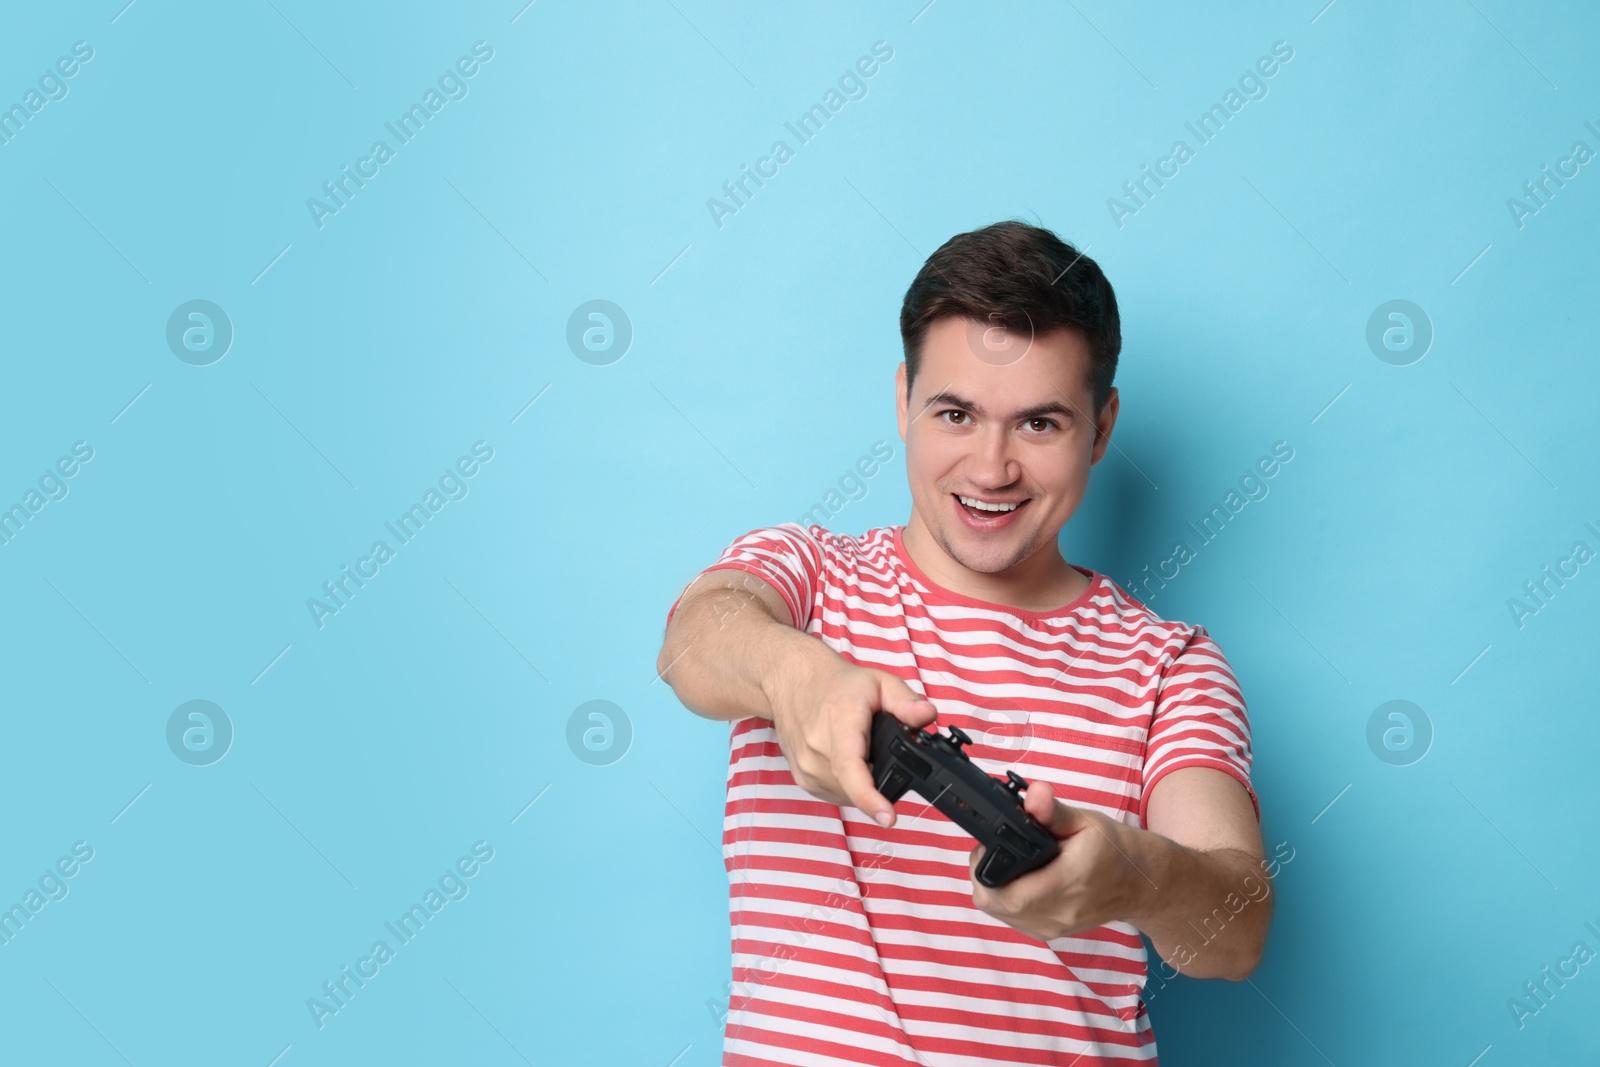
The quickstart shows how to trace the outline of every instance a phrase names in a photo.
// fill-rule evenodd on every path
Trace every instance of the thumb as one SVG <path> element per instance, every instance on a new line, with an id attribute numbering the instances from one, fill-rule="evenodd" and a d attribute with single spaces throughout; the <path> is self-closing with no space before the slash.
<path id="1" fill-rule="evenodd" d="M 919 728 L 924 727 L 933 722 L 938 713 L 931 702 L 913 690 L 900 679 L 886 675 L 880 687 L 880 697 L 881 707 L 906 725 Z"/>
<path id="2" fill-rule="evenodd" d="M 1047 828 L 1059 840 L 1064 840 L 1089 827 L 1090 823 L 1089 816 L 1083 810 L 1057 801 L 1049 783 L 1037 780 L 1029 785 L 1024 797 L 1024 809 Z"/>

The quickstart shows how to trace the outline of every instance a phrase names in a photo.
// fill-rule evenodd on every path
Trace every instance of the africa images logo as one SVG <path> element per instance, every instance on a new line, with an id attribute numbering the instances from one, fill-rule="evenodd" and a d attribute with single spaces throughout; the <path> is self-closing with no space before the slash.
<path id="1" fill-rule="evenodd" d="M 1105 205 L 1118 230 L 1124 229 L 1126 218 L 1136 215 L 1154 198 L 1154 194 L 1179 175 L 1182 167 L 1196 157 L 1196 149 L 1209 143 L 1218 136 L 1233 116 L 1241 112 L 1248 102 L 1264 100 L 1269 94 L 1268 81 L 1295 57 L 1294 48 L 1285 40 L 1273 42 L 1270 55 L 1262 55 L 1237 80 L 1237 88 L 1230 86 L 1222 96 L 1192 122 L 1185 122 L 1184 126 L 1195 139 L 1196 148 L 1181 138 L 1173 143 L 1168 154 L 1157 159 L 1152 170 L 1151 164 L 1141 164 L 1141 176 L 1124 182 L 1121 190 L 1126 199 L 1109 196 Z"/>
<path id="2" fill-rule="evenodd" d="M 366 155 L 357 159 L 354 170 L 347 164 L 342 164 L 340 174 L 322 184 L 322 193 L 327 199 L 307 198 L 306 206 L 317 229 L 324 229 L 326 218 L 338 214 L 367 182 L 377 177 L 383 167 L 396 157 L 398 147 L 403 147 L 419 134 L 434 115 L 440 113 L 448 102 L 464 100 L 470 92 L 468 83 L 494 56 L 494 49 L 482 39 L 472 45 L 471 56 L 463 55 L 437 79 L 437 88 L 429 86 L 420 102 L 415 102 L 393 122 L 385 122 L 385 127 L 395 139 L 395 147 L 382 139 L 374 141 Z"/>
<path id="3" fill-rule="evenodd" d="M 368 983 L 379 976 L 398 955 L 400 949 L 411 943 L 448 904 L 465 900 L 471 891 L 470 883 L 495 856 L 494 847 L 485 840 L 478 840 L 471 845 L 470 855 L 463 854 L 439 876 L 435 885 L 428 886 L 421 897 L 395 919 L 382 924 L 390 937 L 381 937 L 373 942 L 367 955 L 357 958 L 354 966 L 342 964 L 336 977 L 323 983 L 321 995 L 307 998 L 306 1007 L 317 1030 L 324 1029 L 327 1019 L 340 1013 Z"/>
<path id="4" fill-rule="evenodd" d="M 796 147 L 805 145 L 817 136 L 832 117 L 842 111 L 847 102 L 865 99 L 869 91 L 868 79 L 874 77 L 894 56 L 894 49 L 883 39 L 872 44 L 871 55 L 863 55 L 836 80 L 837 88 L 827 88 L 820 102 L 815 103 L 793 122 L 785 122 L 784 126 L 797 144 L 793 148 L 785 139 L 774 140 L 767 154 L 755 160 L 754 173 L 749 165 L 741 164 L 739 176 L 723 183 L 722 190 L 726 200 L 713 196 L 706 199 L 706 206 L 712 221 L 719 230 L 725 226 L 725 218 L 737 215 L 754 196 L 756 192 L 781 173 L 781 168 L 797 156 Z"/>
<path id="5" fill-rule="evenodd" d="M 349 563 L 342 564 L 339 576 L 323 583 L 324 600 L 314 596 L 307 599 L 306 607 L 317 629 L 323 629 L 327 618 L 337 616 L 367 583 L 379 575 L 382 568 L 396 557 L 398 548 L 407 545 L 419 535 L 430 520 L 450 502 L 464 500 L 470 494 L 470 481 L 495 455 L 492 445 L 482 439 L 472 444 L 471 456 L 463 455 L 437 479 L 437 488 L 429 487 L 420 501 L 384 525 L 395 541 L 394 545 L 380 538 L 371 545 L 368 554 L 357 559 L 353 571 Z"/>

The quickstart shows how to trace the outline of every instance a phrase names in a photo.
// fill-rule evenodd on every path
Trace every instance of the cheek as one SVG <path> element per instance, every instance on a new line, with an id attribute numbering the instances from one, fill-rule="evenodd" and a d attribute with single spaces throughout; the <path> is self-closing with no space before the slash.
<path id="1" fill-rule="evenodd" d="M 1039 482 L 1051 495 L 1074 504 L 1086 493 L 1091 468 L 1088 451 L 1074 445 L 1060 448 L 1048 456 L 1042 457 L 1042 468 L 1036 468 Z"/>
<path id="2" fill-rule="evenodd" d="M 914 436 L 907 446 L 905 459 L 908 477 L 913 484 L 921 483 L 931 492 L 938 492 L 938 481 L 945 476 L 956 463 L 960 451 L 949 442 L 940 440 L 937 435 L 925 435 L 920 438 Z"/>

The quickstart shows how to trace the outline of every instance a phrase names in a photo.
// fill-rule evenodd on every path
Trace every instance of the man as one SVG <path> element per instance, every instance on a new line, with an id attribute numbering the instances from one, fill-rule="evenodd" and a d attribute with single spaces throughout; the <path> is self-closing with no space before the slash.
<path id="1" fill-rule="evenodd" d="M 1113 378 L 1121 341 L 1115 296 L 1099 267 L 1047 230 L 1010 220 L 954 237 L 928 259 L 906 293 L 900 320 L 905 357 L 896 374 L 896 400 L 914 509 L 908 523 L 852 537 L 790 522 L 739 537 L 673 604 L 657 668 L 690 710 L 732 724 L 723 848 L 731 883 L 733 969 L 723 1064 L 1151 1064 L 1157 1056 L 1142 993 L 1147 975 L 1143 932 L 1172 969 L 1193 977 L 1245 978 L 1259 961 L 1271 912 L 1244 702 L 1224 655 L 1202 627 L 1162 620 L 1102 574 L 1064 561 L 1057 541 L 1107 448 L 1120 405 Z M 966 753 L 992 776 L 1014 767 L 1029 782 L 1024 807 L 1060 839 L 1059 857 L 995 890 L 972 878 L 981 852 L 967 833 L 913 792 L 895 808 L 875 790 L 867 760 L 870 716 L 881 708 L 912 726 L 959 727 L 974 739 Z"/>

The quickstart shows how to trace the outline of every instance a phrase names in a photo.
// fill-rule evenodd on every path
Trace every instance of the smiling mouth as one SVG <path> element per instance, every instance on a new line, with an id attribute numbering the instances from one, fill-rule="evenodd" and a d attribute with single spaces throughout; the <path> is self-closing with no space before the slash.
<path id="1" fill-rule="evenodd" d="M 1017 501 L 985 501 L 980 498 L 957 494 L 953 494 L 959 505 L 970 517 L 981 522 L 987 522 L 1013 515 L 1028 503 L 1028 499 Z"/>

